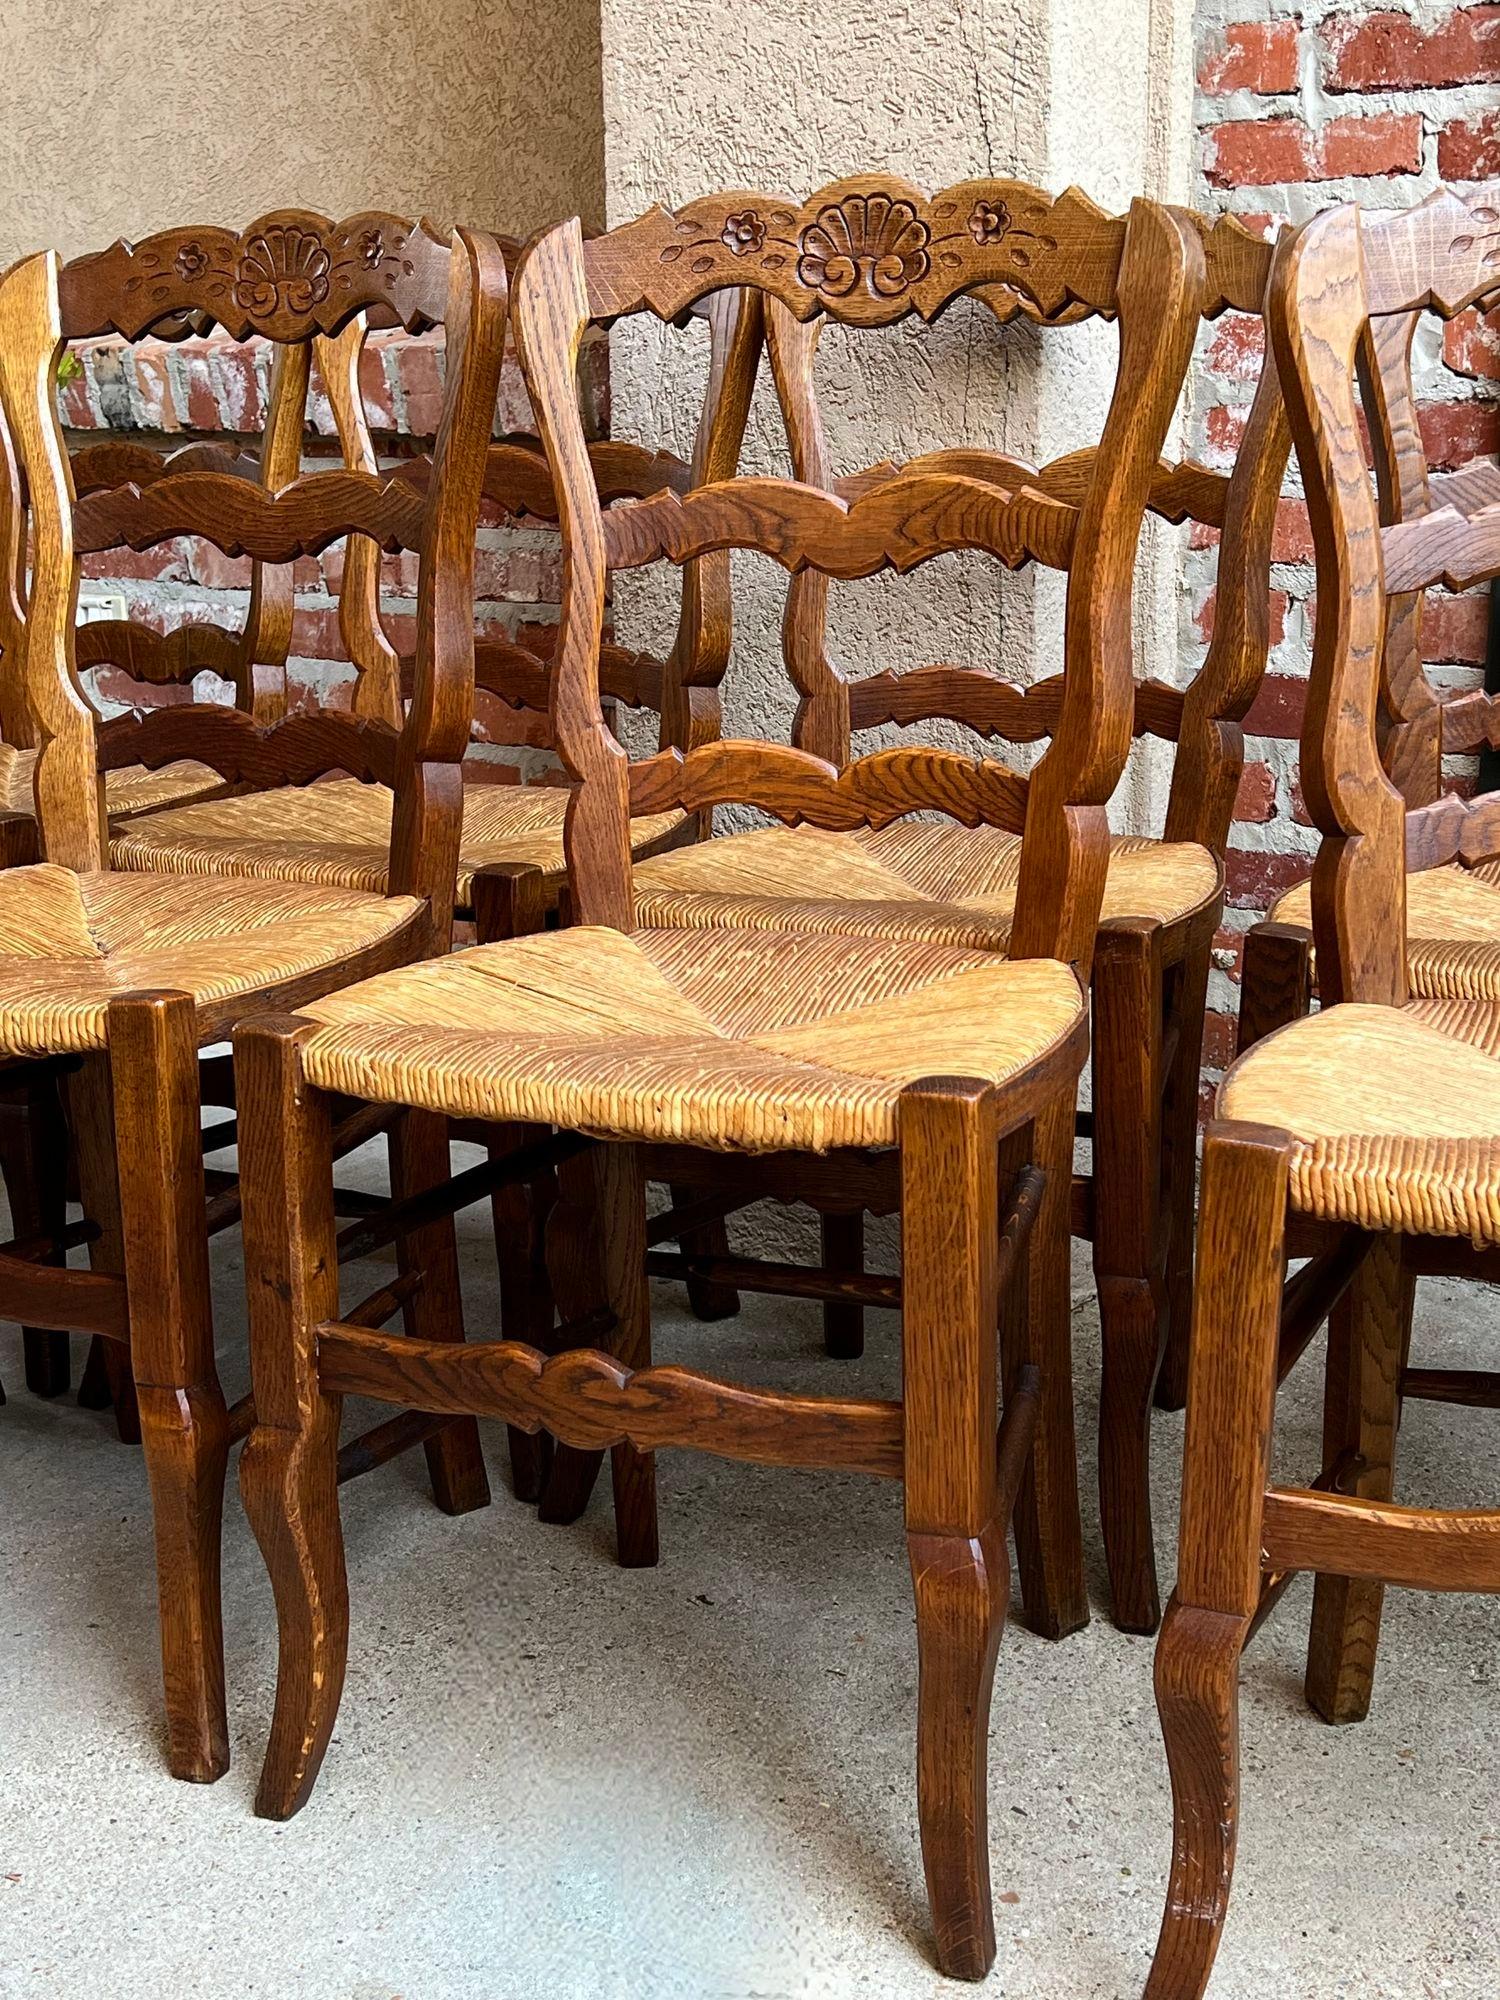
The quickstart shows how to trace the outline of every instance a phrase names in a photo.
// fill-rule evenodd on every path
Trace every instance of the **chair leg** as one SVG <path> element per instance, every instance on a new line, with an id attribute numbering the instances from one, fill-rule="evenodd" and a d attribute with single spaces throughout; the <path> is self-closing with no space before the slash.
<path id="1" fill-rule="evenodd" d="M 209 1782 L 229 1768 L 220 1589 L 221 1520 L 229 1441 L 227 1411 L 215 1368 L 200 1136 L 196 1010 L 188 995 L 133 995 L 110 1006 L 109 1037 L 131 1346 L 154 1523 L 171 1770 L 178 1778 Z"/>
<path id="2" fill-rule="evenodd" d="M 917 1764 L 919 1822 L 939 1968 L 949 1976 L 979 1981 L 995 1957 L 987 1826 L 988 1727 L 995 1661 L 1008 1602 L 1009 1569 L 996 1466 L 998 1169 L 993 1097 L 981 1084 L 934 1078 L 903 1090 L 899 1111 L 903 1198 L 903 1397 L 905 1412 L 905 1523 L 915 1597 L 919 1667 Z"/>
<path id="3" fill-rule="evenodd" d="M 120 1274 L 124 1269 L 113 1099 L 107 1058 L 89 1058 L 66 1082 L 68 1113 L 77 1159 L 80 1197 L 85 1214 L 97 1225 L 100 1234 L 88 1248 L 91 1267 Z M 117 1434 L 123 1443 L 140 1444 L 141 1430 L 135 1385 L 128 1348 L 115 1340 L 97 1337 L 92 1341 L 78 1395 L 83 1407 L 114 1406 Z"/>
<path id="4" fill-rule="evenodd" d="M 328 1101 L 302 1080 L 294 1021 L 248 1026 L 235 1036 L 235 1061 L 242 1089 L 241 1176 L 248 1313 L 256 1421 L 242 1452 L 239 1474 L 245 1509 L 270 1574 L 277 1611 L 279 1650 L 275 1711 L 254 1809 L 263 1818 L 287 1819 L 307 1800 L 331 1736 L 344 1680 L 348 1634 L 348 1600 L 337 1486 L 340 1398 L 323 1394 L 317 1376 L 316 1328 L 339 1309 Z"/>
<path id="5" fill-rule="evenodd" d="M 826 1213 L 820 1216 L 822 1259 L 825 1268 L 841 1275 L 862 1275 L 864 1268 L 864 1213 L 857 1211 L 842 1213 Z M 841 1302 L 825 1302 L 823 1309 L 825 1351 L 831 1358 L 856 1359 L 863 1355 L 865 1340 L 864 1308 L 860 1305 Z"/>
<path id="6" fill-rule="evenodd" d="M 452 1216 L 444 1216 L 397 1241 L 398 1267 L 402 1273 L 421 1272 L 422 1284 L 403 1308 L 403 1323 L 408 1337 L 462 1343 L 464 1335 L 456 1234 Z M 446 1423 L 424 1446 L 435 1501 L 443 1512 L 456 1516 L 488 1506 L 491 1495 L 476 1420 L 468 1416 Z M 399 1200 L 448 1181 L 452 1171 L 447 1118 L 412 1108 L 396 1121 L 389 1138 L 392 1197 Z"/>
<path id="7" fill-rule="evenodd" d="M 1089 1609 L 1084 1569 L 1072 1379 L 1070 1210 L 1075 1107 L 1066 1099 L 1038 1114 L 1030 1140 L 1008 1140 L 1001 1150 L 1008 1169 L 1032 1160 L 1046 1174 L 1046 1187 L 1020 1272 L 1011 1281 L 1000 1309 L 1000 1332 L 1007 1400 L 1015 1392 L 1023 1368 L 1035 1365 L 1041 1377 L 1041 1406 L 1031 1458 L 1018 1495 L 1014 1526 L 1023 1610 L 1027 1624 L 1047 1638 L 1060 1639 L 1088 1624 Z"/>
<path id="8" fill-rule="evenodd" d="M 1160 1615 L 1151 1513 L 1150 1450 L 1154 1386 L 1165 1340 L 1166 1297 L 1163 1249 L 1161 1126 L 1164 980 L 1159 926 L 1129 921 L 1100 930 L 1093 974 L 1094 1219 L 1093 1258 L 1098 1291 L 1103 1357 L 1099 1437 L 1100 1503 L 1114 1621 L 1123 1631 L 1155 1631 Z"/>
<path id="9" fill-rule="evenodd" d="M 1200 2000 L 1210 1977 L 1225 1919 L 1233 1872 L 1239 1813 L 1238 1712 L 1239 1661 L 1260 1601 L 1261 1533 L 1274 1409 L 1280 1307 L 1285 1265 L 1285 1213 L 1289 1149 L 1286 1135 L 1257 1126 L 1211 1124 L 1205 1141 L 1177 1588 L 1157 1644 L 1156 1688 L 1173 1789 L 1174 1837 L 1171 1870 L 1157 1950 L 1144 2000 Z"/>
<path id="10" fill-rule="evenodd" d="M 566 1323 L 604 1306 L 614 1314 L 615 1328 L 602 1345 L 633 1371 L 649 1366 L 651 1355 L 650 1298 L 645 1272 L 645 1187 L 636 1150 L 623 1145 L 606 1145 L 570 1159 L 559 1169 L 559 1199 L 548 1224 L 548 1260 L 560 1313 Z M 654 1457 L 626 1443 L 614 1446 L 611 1457 L 619 1561 L 626 1567 L 653 1567 L 659 1559 Z M 603 1453 L 558 1443 L 538 1517 L 548 1523 L 568 1523 L 582 1516 L 602 1466 Z"/>
<path id="11" fill-rule="evenodd" d="M 712 1322 L 738 1315 L 740 1308 L 739 1294 L 731 1287 L 694 1277 L 688 1277 L 686 1287 L 690 1308 L 699 1321 Z M 678 1246 L 685 1255 L 709 1258 L 723 1258 L 729 1255 L 727 1224 L 723 1219 L 682 1231 Z M 672 1204 L 685 1206 L 694 1199 L 694 1189 L 674 1185 L 669 1191 Z"/>
<path id="12" fill-rule="evenodd" d="M 1161 1138 L 1163 1149 L 1162 1199 L 1167 1217 L 1165 1276 L 1166 1296 L 1166 1340 L 1155 1388 L 1155 1407 L 1169 1412 L 1185 1408 L 1191 1331 L 1200 1092 L 1212 931 L 1190 941 L 1183 960 L 1176 969 L 1166 1017 L 1177 1029 L 1176 1047 L 1164 1083 Z"/>
<path id="13" fill-rule="evenodd" d="M 1246 935 L 1241 968 L 1241 1001 L 1237 1049 L 1242 1054 L 1274 1030 L 1308 1014 L 1312 1003 L 1313 943 L 1311 933 L 1300 927 L 1267 921 L 1254 926 Z"/>
<path id="14" fill-rule="evenodd" d="M 1392 1499 L 1401 1373 L 1409 1341 L 1415 1280 L 1401 1270 L 1401 1238 L 1389 1235 L 1376 1238 L 1330 1321 L 1324 1420 L 1324 1465 L 1330 1468 L 1348 1454 L 1360 1462 L 1349 1491 L 1374 1501 Z M 1325 1721 L 1342 1724 L 1363 1720 L 1370 1706 L 1385 1586 L 1377 1581 L 1320 1574 L 1316 1579 L 1306 1682 L 1308 1702 Z"/>
<path id="15" fill-rule="evenodd" d="M 543 1251 L 546 1219 L 556 1195 L 556 1176 L 549 1173 L 526 1185 L 512 1183 L 496 1190 L 491 1201 L 497 1253 L 502 1337 L 549 1350 L 555 1312 Z M 512 1490 L 517 1498 L 532 1504 L 540 1499 L 550 1470 L 553 1440 L 545 1430 L 530 1434 L 512 1425 L 507 1431 Z M 546 1127 L 507 1124 L 496 1129 L 488 1150 L 493 1160 L 545 1136 Z"/>
<path id="16" fill-rule="evenodd" d="M 67 1190 L 67 1148 L 58 1090 L 54 1077 L 46 1075 L 25 1085 L 12 1107 L 12 1115 L 0 1121 L 0 1171 L 4 1177 L 15 1237 L 59 1236 L 66 1222 Z M 67 1392 L 71 1376 L 70 1341 L 67 1332 L 29 1327 L 22 1329 L 26 1388 L 39 1397 L 52 1398 Z"/>

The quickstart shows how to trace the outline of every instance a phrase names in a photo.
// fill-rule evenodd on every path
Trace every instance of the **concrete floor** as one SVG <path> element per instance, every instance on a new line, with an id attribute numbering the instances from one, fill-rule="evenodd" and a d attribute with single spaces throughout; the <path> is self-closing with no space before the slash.
<path id="1" fill-rule="evenodd" d="M 574 1530 L 543 1528 L 504 1491 L 504 1433 L 487 1432 L 497 1498 L 489 1511 L 451 1522 L 430 1507 L 418 1455 L 344 1491 L 354 1629 L 342 1718 L 312 1803 L 288 1826 L 261 1824 L 249 1811 L 276 1665 L 269 1591 L 231 1483 L 224 1574 L 233 1770 L 211 1790 L 173 1784 L 162 1765 L 150 1533 L 141 1458 L 115 1441 L 107 1418 L 25 1394 L 15 1331 L 0 1336 L 0 1690 L 0 1993 L 7 2000 L 243 2000 L 837 2000 L 956 1994 L 930 1967 L 913 1795 L 914 1656 L 897 1491 L 850 1477 L 772 1473 L 675 1453 L 661 1467 L 663 1566 L 644 1575 L 615 1569 L 605 1497 Z M 1300 1583 L 1248 1660 L 1243 1704 L 1246 1795 L 1239 1872 L 1214 2000 L 1490 2000 L 1500 1989 L 1500 1832 L 1494 1747 L 1500 1603 L 1393 1594 L 1374 1712 L 1365 1726 L 1333 1732 L 1309 1715 L 1299 1693 L 1310 1586 Z M 1169 1838 L 1167 1791 L 1151 1696 L 1151 1645 L 1108 1624 L 1091 1494 L 1085 1504 L 1097 1618 L 1085 1635 L 1050 1647 L 1013 1622 L 1001 1648 L 992 1733 L 992 1844 L 1000 1950 L 987 1992 L 1049 2000 L 1135 2000 L 1156 1935 Z M 660 1287 L 658 1354 L 814 1390 L 838 1378 L 886 1394 L 896 1382 L 895 1320 L 874 1314 L 868 1360 L 838 1369 L 822 1358 L 815 1310 L 765 1301 L 720 1327 L 696 1326 Z M 1500 1494 L 1500 1426 L 1483 1414 L 1415 1406 L 1403 1431 L 1403 1496 L 1480 1502 Z M 1493 1295 L 1428 1285 L 1420 1293 L 1417 1350 L 1437 1363 L 1492 1352 Z M 1287 1470 L 1312 1463 L 1317 1442 L 1313 1357 L 1283 1399 L 1278 1446 Z M 231 1395 L 245 1383 L 236 1241 L 220 1243 L 221 1368 Z M 1157 1419 L 1162 1572 L 1170 1577 L 1181 1418 Z M 474 1331 L 494 1329 L 494 1289 L 482 1211 L 464 1218 Z M 1077 1321 L 1082 1430 L 1092 1426 L 1098 1327 L 1082 1270 Z"/>

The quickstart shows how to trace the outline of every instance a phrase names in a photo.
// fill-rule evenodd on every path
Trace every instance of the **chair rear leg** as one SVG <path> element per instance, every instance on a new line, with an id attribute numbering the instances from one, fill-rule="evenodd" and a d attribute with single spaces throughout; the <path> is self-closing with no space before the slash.
<path id="1" fill-rule="evenodd" d="M 731 1287 L 702 1278 L 690 1276 L 685 1282 L 690 1308 L 699 1321 L 712 1322 L 736 1316 L 740 1309 L 740 1295 Z M 680 1250 L 689 1257 L 722 1258 L 729 1256 L 727 1224 L 722 1218 L 683 1231 L 679 1241 Z M 695 1189 L 673 1185 L 669 1191 L 673 1206 L 686 1206 L 694 1200 Z"/>
<path id="2" fill-rule="evenodd" d="M 28 1082 L 0 1121 L 0 1170 L 4 1176 L 15 1237 L 57 1237 L 66 1225 L 68 1160 L 66 1136 L 56 1080 L 46 1075 Z M 26 1387 L 32 1394 L 49 1399 L 67 1392 L 71 1376 L 70 1341 L 67 1332 L 30 1327 L 22 1329 Z M 47 1261 L 55 1263 L 66 1261 L 60 1252 Z"/>
<path id="3" fill-rule="evenodd" d="M 1165 1257 L 1166 1339 L 1154 1395 L 1155 1407 L 1172 1412 L 1185 1407 L 1190 1345 L 1197 1194 L 1197 1161 L 1203 1045 L 1213 929 L 1194 937 L 1171 979 L 1165 1022 L 1176 1029 L 1176 1043 L 1165 1080 L 1161 1134 L 1163 1165 L 1162 1197 L 1168 1230 Z"/>
<path id="4" fill-rule="evenodd" d="M 820 1216 L 822 1260 L 825 1268 L 841 1276 L 863 1275 L 865 1238 L 863 1210 L 841 1213 L 825 1213 Z M 835 1359 L 857 1359 L 864 1353 L 865 1335 L 864 1307 L 844 1302 L 825 1302 L 823 1309 L 825 1351 Z"/>
<path id="5" fill-rule="evenodd" d="M 338 1496 L 339 1397 L 324 1395 L 318 1380 L 316 1327 L 339 1310 L 328 1100 L 304 1083 L 296 1044 L 308 1028 L 287 1022 L 250 1025 L 235 1037 L 236 1067 L 242 1086 L 241 1176 L 247 1296 L 256 1421 L 241 1455 L 239 1477 L 246 1512 L 270 1574 L 276 1603 L 279 1649 L 275 1711 L 254 1809 L 261 1818 L 286 1819 L 307 1801 L 335 1723 L 347 1658 L 348 1600 Z"/>
<path id="6" fill-rule="evenodd" d="M 68 1118 L 76 1153 L 80 1199 L 86 1216 L 98 1226 L 99 1234 L 89 1247 L 90 1267 L 117 1273 L 124 1271 L 113 1097 L 107 1058 L 94 1056 L 66 1080 Z M 135 1384 L 127 1345 L 98 1336 L 91 1343 L 78 1396 L 83 1407 L 103 1408 L 113 1404 L 117 1433 L 122 1443 L 140 1444 L 141 1432 Z"/>
<path id="7" fill-rule="evenodd" d="M 1289 1147 L 1286 1135 L 1257 1126 L 1211 1124 L 1205 1142 L 1177 1589 L 1162 1626 L 1155 1659 L 1158 1708 L 1172 1781 L 1174 1820 L 1173 1855 L 1158 1946 L 1144 2000 L 1200 2000 L 1211 1974 L 1227 1911 L 1237 1840 L 1239 1809 L 1238 1710 L 1239 1662 L 1261 1598 L 1261 1534 L 1275 1397 L 1280 1309 L 1285 1265 L 1285 1216 Z"/>
<path id="8" fill-rule="evenodd" d="M 1401 1238 L 1389 1235 L 1376 1238 L 1330 1319 L 1324 1418 L 1324 1467 L 1332 1469 L 1342 1458 L 1353 1461 L 1356 1468 L 1348 1490 L 1371 1501 L 1392 1499 L 1401 1378 L 1410 1336 L 1415 1280 L 1401 1269 Z M 1316 1578 L 1306 1680 L 1306 1695 L 1313 1709 L 1331 1724 L 1363 1720 L 1370 1706 L 1385 1586 L 1377 1581 L 1321 1574 Z"/>
<path id="9" fill-rule="evenodd" d="M 403 1307 L 403 1322 L 407 1336 L 437 1341 L 463 1342 L 464 1332 L 456 1233 L 453 1217 L 446 1215 L 397 1240 L 398 1269 L 403 1273 L 420 1272 L 422 1283 Z M 477 1424 L 472 1417 L 448 1421 L 424 1446 L 434 1499 L 443 1512 L 457 1516 L 489 1505 L 491 1495 Z M 448 1120 L 439 1114 L 410 1108 L 398 1119 L 389 1136 L 392 1197 L 400 1200 L 448 1181 L 452 1172 Z"/>
<path id="10" fill-rule="evenodd" d="M 1000 1335 L 1007 1400 L 1014 1396 L 1026 1367 L 1035 1367 L 1041 1381 L 1041 1405 L 1033 1449 L 1018 1497 L 1013 1523 L 1024 1614 L 1027 1624 L 1047 1638 L 1060 1639 L 1088 1624 L 1089 1608 L 1084 1571 L 1072 1374 L 1070 1206 L 1076 1107 L 1070 1097 L 1039 1113 L 1029 1140 L 1020 1134 L 1001 1148 L 1008 1170 L 1032 1160 L 1046 1175 L 1045 1189 L 1020 1270 L 1013 1276 L 1000 1307 Z"/>
<path id="11" fill-rule="evenodd" d="M 549 1173 L 527 1185 L 512 1183 L 495 1190 L 491 1204 L 496 1239 L 502 1337 L 548 1350 L 551 1342 L 555 1311 L 543 1250 L 546 1219 L 556 1195 L 556 1176 Z M 534 1504 L 542 1496 L 551 1464 L 553 1441 L 545 1430 L 530 1434 L 513 1425 L 507 1427 L 512 1489 L 518 1499 Z M 496 1129 L 489 1149 L 492 1160 L 545 1137 L 546 1127 L 507 1124 Z"/>
<path id="12" fill-rule="evenodd" d="M 1153 1393 L 1166 1333 L 1161 1127 L 1164 982 L 1160 927 L 1143 922 L 1125 922 L 1100 930 L 1093 976 L 1094 1218 L 1093 1257 L 1100 1312 L 1103 1360 L 1099 1437 L 1099 1489 L 1114 1621 L 1126 1631 L 1153 1632 L 1160 1616 L 1151 1510 L 1150 1453 Z"/>
<path id="13" fill-rule="evenodd" d="M 171 1768 L 176 1777 L 202 1782 L 214 1780 L 228 1768 L 220 1586 L 221 1520 L 229 1441 L 227 1411 L 215 1368 L 200 1133 L 196 1009 L 187 995 L 141 995 L 120 999 L 109 1010 L 109 1037 L 131 1346 L 155 1530 L 163 1661 Z"/>
<path id="14" fill-rule="evenodd" d="M 934 1078 L 903 1090 L 899 1116 L 903 1197 L 903 1398 L 905 1414 L 905 1522 L 915 1598 L 919 1668 L 917 1752 L 919 1822 L 938 1964 L 951 1977 L 982 1980 L 995 1958 L 987 1825 L 988 1728 L 995 1662 L 1009 1597 L 1009 1567 L 997 1472 L 998 1163 L 993 1095 L 978 1083 Z"/>

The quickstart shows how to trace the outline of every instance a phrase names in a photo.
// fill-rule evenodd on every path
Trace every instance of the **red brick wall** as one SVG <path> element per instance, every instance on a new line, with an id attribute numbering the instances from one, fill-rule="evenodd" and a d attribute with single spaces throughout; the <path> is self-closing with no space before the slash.
<path id="1" fill-rule="evenodd" d="M 1407 206 L 1444 180 L 1463 188 L 1500 173 L 1500 6 L 1358 5 L 1346 0 L 1199 0 L 1196 120 L 1199 137 L 1199 204 L 1266 220 L 1301 219 L 1331 202 L 1353 198 L 1375 206 Z M 1311 549 L 1303 506 L 1286 499 L 1275 553 L 1273 643 L 1268 682 L 1248 721 L 1247 766 L 1228 866 L 1228 911 L 1219 944 L 1204 1057 L 1213 1077 L 1232 1051 L 1240 943 L 1245 930 L 1280 891 L 1309 872 L 1314 841 L 1297 793 L 1295 767 L 1313 611 Z M 1433 463 L 1447 468 L 1500 448 L 1500 315 L 1483 324 L 1469 314 L 1439 337 L 1435 321 L 1419 348 L 1419 382 Z M 1260 361 L 1260 324 L 1235 315 L 1220 322 L 1208 340 L 1193 419 L 1193 449 L 1211 463 L 1227 465 L 1243 426 Z M 1439 678 L 1469 685 L 1483 658 L 1488 600 L 1480 595 L 1430 601 L 1423 647 Z M 1196 668 L 1211 624 L 1214 552 L 1204 534 L 1190 554 L 1184 664 Z M 1458 765 L 1451 776 L 1460 786 L 1470 774 Z"/>
<path id="2" fill-rule="evenodd" d="M 74 444 L 103 429 L 129 432 L 166 451 L 197 436 L 230 437 L 257 451 L 269 392 L 271 354 L 266 342 L 212 339 L 126 344 L 110 339 L 81 343 L 61 393 L 62 419 Z M 165 629 L 192 618 L 239 628 L 248 602 L 249 562 L 223 556 L 202 541 L 183 539 L 143 553 L 113 552 L 85 559 L 83 591 L 122 593 L 127 615 Z M 555 529 L 519 524 L 491 515 L 480 529 L 476 568 L 476 628 L 493 636 L 528 639 L 545 654 L 553 643 L 559 591 L 559 550 Z M 442 337 L 371 334 L 362 362 L 362 390 L 378 449 L 386 460 L 430 447 L 442 399 Z M 352 685 L 339 634 L 336 608 L 343 547 L 296 564 L 296 611 L 289 674 L 294 704 L 347 703 Z M 503 782 L 541 773 L 552 761 L 535 749 L 537 722 L 481 695 L 472 759 L 478 776 Z M 200 675 L 192 688 L 152 690 L 106 668 L 92 690 L 103 709 L 197 699 L 229 699 L 229 691 L 214 675 Z M 382 609 L 393 642 L 409 650 L 415 614 L 415 557 L 386 557 Z M 530 408 L 514 357 L 507 353 L 496 420 L 496 434 L 532 429 Z M 331 410 L 315 384 L 304 457 L 309 468 L 337 456 Z M 584 378 L 596 422 L 603 422 L 607 378 L 602 344 Z"/>

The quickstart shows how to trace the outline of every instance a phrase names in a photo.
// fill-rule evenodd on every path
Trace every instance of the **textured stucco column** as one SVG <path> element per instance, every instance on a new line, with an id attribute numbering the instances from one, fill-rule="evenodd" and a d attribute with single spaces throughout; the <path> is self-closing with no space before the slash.
<path id="1" fill-rule="evenodd" d="M 961 6 L 876 0 L 855 11 L 839 0 L 602 0 L 606 201 L 611 222 L 718 187 L 765 188 L 801 198 L 842 173 L 887 169 L 929 189 L 985 173 L 1028 178 L 1059 192 L 1071 179 L 1110 208 L 1141 191 L 1180 198 L 1187 188 L 1191 118 L 1191 0 L 971 0 Z M 914 323 L 872 340 L 831 328 L 822 345 L 819 380 L 836 457 L 843 469 L 950 444 L 982 442 L 1026 458 L 1049 457 L 1095 434 L 1108 395 L 1114 333 L 1102 325 L 1042 336 L 1025 323 L 999 331 L 984 310 L 963 302 L 931 330 Z M 835 587 L 829 638 L 837 658 L 855 673 L 937 659 L 996 665 L 1026 680 L 1059 664 L 1061 580 L 1031 571 L 1004 577 L 989 559 L 948 557 L 913 576 Z M 706 343 L 645 325 L 616 328 L 612 369 L 616 434 L 688 448 Z M 783 581 L 766 563 L 744 557 L 736 570 L 736 654 L 725 689 L 728 726 L 784 738 L 792 705 L 777 647 Z M 1175 560 L 1145 569 L 1137 612 L 1147 663 L 1171 674 L 1176 655 Z M 618 593 L 618 624 L 629 643 L 659 646 L 669 637 L 674 592 L 666 579 L 624 579 Z M 749 451 L 754 465 L 785 463 L 779 424 L 763 393 Z"/>

